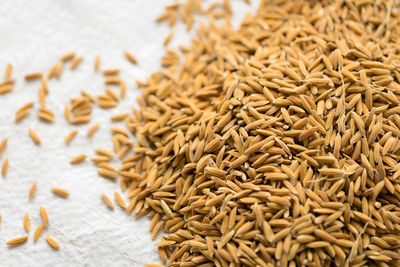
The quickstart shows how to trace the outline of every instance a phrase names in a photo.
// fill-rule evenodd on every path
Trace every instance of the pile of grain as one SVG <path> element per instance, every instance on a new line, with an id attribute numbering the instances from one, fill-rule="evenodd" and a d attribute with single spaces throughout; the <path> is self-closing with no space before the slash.
<path id="1" fill-rule="evenodd" d="M 220 26 L 211 19 L 210 26 L 202 26 L 190 47 L 181 49 L 185 59 L 180 62 L 179 53 L 170 50 L 163 61 L 163 69 L 149 77 L 145 83 L 139 83 L 143 96 L 139 98 L 140 110 L 126 119 L 127 127 L 138 138 L 134 148 L 135 155 L 125 159 L 120 173 L 129 190 L 128 214 L 134 211 L 137 216 L 146 215 L 152 218 L 150 230 L 155 237 L 162 228 L 168 234 L 157 244 L 162 261 L 173 266 L 287 266 L 398 266 L 400 262 L 400 138 L 400 124 L 399 13 L 395 1 L 352 0 L 306 1 L 264 0 L 260 5 L 256 15 L 246 17 L 239 30 L 233 31 L 228 23 Z"/>

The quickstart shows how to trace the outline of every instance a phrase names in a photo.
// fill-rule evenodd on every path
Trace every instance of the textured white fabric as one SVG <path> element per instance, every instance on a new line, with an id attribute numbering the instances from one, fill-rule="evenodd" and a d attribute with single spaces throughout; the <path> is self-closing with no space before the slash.
<path id="1" fill-rule="evenodd" d="M 135 79 L 143 80 L 160 66 L 160 60 L 165 51 L 162 42 L 170 30 L 165 24 L 159 25 L 153 21 L 163 10 L 163 6 L 173 1 L 146 0 L 140 1 L 136 0 L 43 0 L 39 1 L 23 0 L 3 0 L 0 4 L 0 77 L 8 61 L 14 65 L 12 77 L 17 79 L 13 93 L 0 96 L 0 138 L 9 137 L 8 147 L 0 157 L 0 162 L 9 157 L 9 170 L 5 179 L 0 178 L 0 211 L 2 218 L 0 225 L 0 266 L 142 266 L 146 263 L 161 263 L 148 231 L 150 221 L 146 218 L 136 219 L 129 217 L 117 206 L 111 213 L 102 202 L 100 195 L 104 191 L 114 202 L 113 191 L 120 192 L 119 184 L 100 177 L 96 173 L 96 167 L 88 160 L 74 167 L 69 164 L 70 159 L 79 154 L 94 156 L 94 149 L 100 147 L 112 149 L 110 127 L 110 115 L 130 111 L 130 107 L 135 104 L 139 91 L 135 85 Z M 93 62 L 97 55 L 101 55 L 101 68 L 122 68 L 121 76 L 127 81 L 127 96 L 117 108 L 107 111 L 95 107 L 90 125 L 72 126 L 65 121 L 63 113 L 64 106 L 71 97 L 79 96 L 81 88 L 95 95 L 104 92 L 103 76 L 93 72 Z M 37 120 L 39 81 L 26 83 L 22 77 L 28 73 L 48 70 L 62 55 L 72 50 L 85 59 L 74 72 L 66 66 L 60 81 L 54 80 L 49 81 L 50 93 L 47 99 L 47 107 L 55 112 L 56 120 L 52 125 Z M 9 249 L 5 244 L 9 239 L 26 234 L 23 228 L 23 217 L 26 212 L 30 214 L 31 224 L 30 239 L 24 246 Z M 50 224 L 36 244 L 32 240 L 33 232 L 41 222 L 39 211 L 40 204 L 48 209 Z M 14 123 L 15 111 L 28 101 L 36 101 L 29 117 L 18 124 Z M 234 25 L 238 25 L 244 14 L 251 9 L 241 0 L 233 1 Z M 189 38 L 183 26 L 178 26 L 171 47 L 188 42 Z M 67 188 L 71 194 L 68 199 L 59 198 L 50 191 L 53 186 Z M 35 129 L 43 141 L 41 146 L 34 145 L 28 134 L 29 128 Z M 139 66 L 133 66 L 122 55 L 126 48 L 138 58 Z M 59 242 L 62 248 L 58 251 L 52 250 L 44 239 L 47 234 Z M 87 128 L 98 121 L 102 125 L 91 140 L 86 137 Z M 74 128 L 80 132 L 68 147 L 63 142 L 65 136 Z M 28 190 L 35 179 L 38 184 L 36 195 L 32 201 L 28 202 Z M 117 166 L 116 159 L 112 164 Z"/>

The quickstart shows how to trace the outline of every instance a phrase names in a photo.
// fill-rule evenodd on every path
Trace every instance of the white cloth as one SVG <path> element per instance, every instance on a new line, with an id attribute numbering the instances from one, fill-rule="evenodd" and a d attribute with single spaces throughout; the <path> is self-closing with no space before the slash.
<path id="1" fill-rule="evenodd" d="M 101 200 L 100 194 L 104 191 L 115 204 L 113 193 L 120 190 L 119 184 L 98 176 L 95 167 L 90 161 L 96 147 L 112 149 L 110 125 L 124 125 L 111 123 L 110 115 L 131 111 L 130 107 L 137 104 L 136 98 L 140 93 L 135 83 L 136 79 L 144 81 L 150 74 L 160 68 L 160 60 L 165 51 L 162 42 L 170 31 L 166 24 L 155 24 L 154 19 L 163 12 L 163 7 L 174 1 L 145 0 L 100 0 L 43 0 L 39 1 L 23 0 L 5 0 L 0 2 L 0 81 L 8 61 L 15 67 L 11 76 L 17 80 L 13 92 L 0 96 L 0 139 L 9 138 L 7 148 L 0 157 L 0 162 L 9 157 L 9 170 L 5 179 L 0 178 L 0 212 L 2 219 L 0 226 L 0 266 L 142 266 L 146 263 L 160 263 L 159 256 L 149 233 L 149 221 L 147 217 L 136 219 L 127 216 L 117 205 L 115 211 L 109 211 Z M 96 96 L 104 92 L 103 75 L 93 72 L 93 63 L 97 54 L 101 56 L 101 68 L 122 68 L 121 77 L 127 81 L 127 96 L 116 109 L 106 110 L 95 107 L 90 125 L 72 126 L 65 121 L 63 110 L 70 98 L 80 96 L 81 88 Z M 49 81 L 50 94 L 47 98 L 47 107 L 55 113 L 55 123 L 49 124 L 39 121 L 37 117 L 39 81 L 25 82 L 23 78 L 25 74 L 39 71 L 46 72 L 64 54 L 73 51 L 84 60 L 74 72 L 66 65 L 60 81 L 54 80 Z M 27 211 L 30 217 L 31 227 L 27 244 L 11 249 L 5 245 L 7 240 L 26 234 L 23 227 L 23 216 Z M 33 232 L 41 222 L 39 208 L 42 204 L 48 211 L 50 224 L 35 244 L 32 239 Z M 15 111 L 28 101 L 35 101 L 35 105 L 28 117 L 18 124 L 14 123 Z M 238 25 L 242 18 L 250 9 L 242 0 L 233 1 L 234 25 Z M 187 44 L 190 39 L 183 26 L 178 25 L 171 45 Z M 54 186 L 70 190 L 70 196 L 67 200 L 56 196 L 50 190 Z M 35 146 L 28 134 L 29 127 L 35 129 L 43 141 L 40 146 Z M 84 163 L 74 166 L 69 165 L 70 159 L 79 154 L 85 154 L 89 157 Z M 123 50 L 128 50 L 137 57 L 139 64 L 135 67 L 123 57 Z M 52 250 L 45 240 L 46 234 L 52 237 L 62 245 L 59 251 Z M 101 126 L 92 139 L 85 137 L 89 126 L 98 122 Z M 68 146 L 62 142 L 67 134 L 75 128 L 80 132 Z M 34 179 L 38 182 L 36 196 L 28 202 L 28 191 Z M 117 167 L 119 162 L 115 160 L 111 163 Z"/>

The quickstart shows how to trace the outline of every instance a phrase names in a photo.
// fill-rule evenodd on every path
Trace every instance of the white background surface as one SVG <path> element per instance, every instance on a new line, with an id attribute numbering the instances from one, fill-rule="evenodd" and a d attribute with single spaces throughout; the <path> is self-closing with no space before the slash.
<path id="1" fill-rule="evenodd" d="M 163 7 L 174 1 L 144 0 L 115 0 L 111 1 L 86 0 L 43 0 L 39 1 L 23 0 L 0 1 L 0 80 L 8 61 L 15 67 L 11 76 L 17 80 L 13 92 L 0 97 L 0 139 L 9 138 L 7 148 L 0 157 L 1 164 L 6 157 L 10 158 L 9 169 L 6 179 L 0 178 L 0 211 L 2 218 L 0 225 L 0 266 L 142 266 L 146 263 L 161 263 L 148 231 L 149 222 L 147 218 L 136 219 L 128 217 L 117 205 L 115 211 L 109 211 L 102 202 L 100 195 L 104 191 L 114 202 L 113 191 L 120 192 L 119 184 L 97 176 L 95 165 L 88 160 L 74 167 L 69 164 L 70 159 L 79 154 L 94 156 L 94 149 L 101 147 L 111 150 L 110 115 L 131 111 L 130 107 L 136 103 L 136 98 L 140 93 L 135 84 L 135 79 L 144 80 L 153 72 L 160 68 L 160 59 L 165 52 L 162 43 L 170 29 L 164 24 L 155 24 L 154 19 L 163 12 Z M 93 62 L 97 55 L 101 56 L 101 68 L 121 68 L 121 75 L 127 83 L 127 96 L 116 109 L 104 110 L 95 107 L 90 125 L 72 126 L 67 123 L 63 114 L 64 105 L 73 97 L 79 96 L 81 88 L 95 95 L 104 93 L 103 76 L 93 71 Z M 47 98 L 47 107 L 56 113 L 55 123 L 47 124 L 37 119 L 39 81 L 27 83 L 23 78 L 24 74 L 40 71 L 46 72 L 62 55 L 72 51 L 85 58 L 75 71 L 65 68 L 60 81 L 54 80 L 49 81 L 50 94 Z M 5 244 L 7 240 L 26 234 L 23 228 L 23 217 L 26 212 L 30 214 L 31 224 L 30 238 L 25 245 L 9 249 Z M 39 205 L 45 206 L 49 214 L 50 223 L 38 242 L 32 243 L 33 232 L 41 222 Z M 15 111 L 28 101 L 36 101 L 29 117 L 18 124 L 14 123 Z M 240 0 L 233 1 L 234 25 L 238 25 L 244 14 L 251 9 Z M 189 38 L 183 26 L 177 26 L 171 47 L 188 42 Z M 50 191 L 53 186 L 67 188 L 71 194 L 68 199 L 59 198 Z M 42 146 L 34 145 L 28 134 L 28 128 L 36 129 L 42 140 Z M 62 248 L 58 251 L 51 249 L 45 240 L 45 235 L 50 235 L 59 242 Z M 98 121 L 102 125 L 91 140 L 86 138 L 87 128 Z M 123 56 L 123 50 L 129 50 L 138 58 L 139 65 L 133 66 Z M 32 201 L 28 202 L 28 190 L 35 179 L 38 184 L 36 195 Z M 74 129 L 80 132 L 67 147 L 63 142 L 66 135 Z M 118 160 L 111 163 L 117 167 Z"/>

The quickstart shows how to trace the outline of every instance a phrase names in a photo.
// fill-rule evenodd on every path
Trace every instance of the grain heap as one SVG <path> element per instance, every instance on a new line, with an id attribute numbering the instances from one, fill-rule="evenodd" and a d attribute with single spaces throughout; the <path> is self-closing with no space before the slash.
<path id="1" fill-rule="evenodd" d="M 146 83 L 138 83 L 142 90 L 140 109 L 126 119 L 128 128 L 138 138 L 134 148 L 135 155 L 125 159 L 120 174 L 128 187 L 130 202 L 126 209 L 128 214 L 134 211 L 137 216 L 146 215 L 152 218 L 151 230 L 154 237 L 162 228 L 168 234 L 157 244 L 162 261 L 173 266 L 332 266 L 400 266 L 400 163 L 400 130 L 399 13 L 395 1 L 351 0 L 313 1 L 268 0 L 261 3 L 257 15 L 246 17 L 239 30 L 233 31 L 228 23 L 221 26 L 211 20 L 209 26 L 202 26 L 190 47 L 181 49 L 185 59 L 180 62 L 178 53 L 170 50 L 163 62 L 163 69 L 149 77 Z"/>

